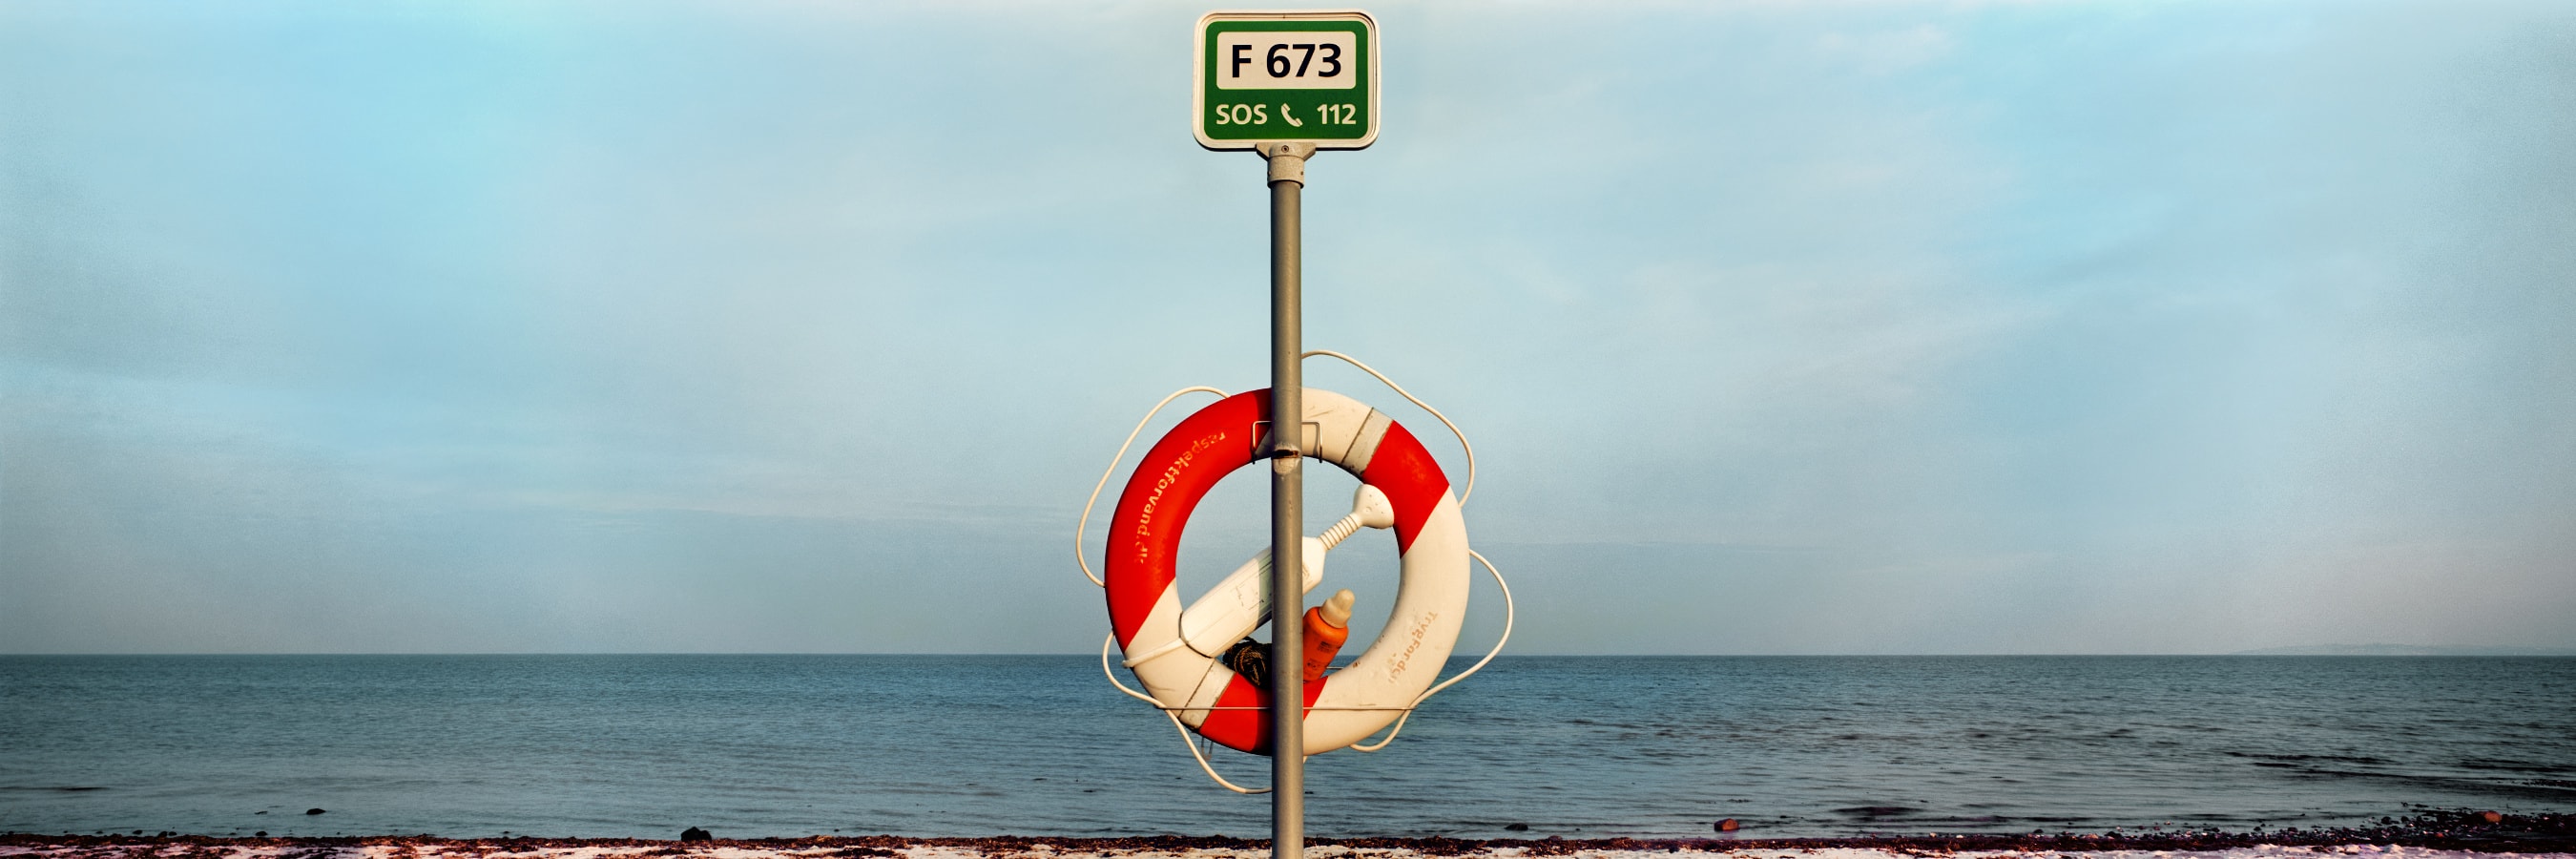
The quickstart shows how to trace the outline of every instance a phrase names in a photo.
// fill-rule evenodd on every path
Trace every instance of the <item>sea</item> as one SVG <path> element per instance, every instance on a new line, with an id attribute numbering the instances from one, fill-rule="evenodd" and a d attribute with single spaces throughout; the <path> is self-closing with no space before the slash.
<path id="1" fill-rule="evenodd" d="M 1164 716 L 1111 688 L 1090 656 L 682 655 L 497 655 L 485 656 L 0 656 L 0 832 L 673 838 L 692 825 L 726 838 L 875 834 L 954 836 L 1268 835 L 1270 798 L 1234 794 L 1210 782 Z M 2530 657 L 1507 657 L 1423 706 L 1399 739 L 1380 753 L 1330 752 L 1308 761 L 1310 836 L 1714 837 L 1717 820 L 1739 820 L 1738 837 L 2312 828 L 2363 824 L 2425 808 L 2576 812 L 2576 658 Z M 1216 749 L 1211 763 L 1240 784 L 1266 784 L 1268 760 Z"/>

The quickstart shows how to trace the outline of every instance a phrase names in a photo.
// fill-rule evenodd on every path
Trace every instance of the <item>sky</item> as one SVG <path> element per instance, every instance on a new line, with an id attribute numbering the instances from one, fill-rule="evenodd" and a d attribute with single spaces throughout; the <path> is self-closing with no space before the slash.
<path id="1" fill-rule="evenodd" d="M 1083 499 L 1135 421 L 1172 389 L 1267 385 L 1266 189 L 1256 155 L 1202 151 L 1189 136 L 1188 39 L 1204 7 L 1166 3 L 559 2 L 11 2 L 0 5 L 0 652 L 1093 652 L 1108 629 L 1102 599 L 1073 563 Z M 2561 2 L 1382 3 L 1384 122 L 1375 147 L 1314 158 L 1305 197 L 1306 345 L 1357 354 L 1459 422 L 1477 453 L 1469 535 L 1512 582 L 1515 654 L 2211 653 L 2335 642 L 2576 649 L 2576 93 L 2576 6 Z M 1266 541 L 1262 476 L 1246 468 L 1199 509 L 1182 554 L 1184 588 L 1210 584 Z M 1381 613 L 1395 586 L 1393 539 L 1373 531 L 1332 554 L 1326 577 Z M 1459 445 L 1370 377 L 1318 358 L 1307 380 L 1386 409 L 1462 474 Z M 1352 479 L 1310 469 L 1310 534 L 1340 515 Z M 1480 583 L 1463 651 L 1496 640 L 1500 592 Z M 1183 399 L 1146 428 L 1147 440 L 1204 399 Z"/>

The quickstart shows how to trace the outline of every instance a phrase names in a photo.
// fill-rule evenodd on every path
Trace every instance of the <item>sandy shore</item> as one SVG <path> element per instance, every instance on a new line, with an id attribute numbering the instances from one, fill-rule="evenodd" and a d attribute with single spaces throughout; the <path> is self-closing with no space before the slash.
<path id="1" fill-rule="evenodd" d="M 515 859 L 660 859 L 665 856 L 704 859 L 851 859 L 869 857 L 911 859 L 1269 859 L 1267 845 L 1188 847 L 1102 847 L 1085 842 L 1038 839 L 956 839 L 959 843 L 906 842 L 896 847 L 831 843 L 695 842 L 684 847 L 667 842 L 603 842 L 531 844 L 508 841 L 452 841 L 433 839 L 305 839 L 285 840 L 105 839 L 76 841 L 57 839 L 0 844 L 0 857 L 43 859 L 435 859 L 439 857 L 511 857 Z M 2474 859 L 2497 856 L 2497 851 L 2360 844 L 2299 846 L 2265 844 L 2208 850 L 1983 850 L 1903 845 L 1861 846 L 1754 847 L 1746 844 L 1649 847 L 1583 841 L 1544 846 L 1457 842 L 1427 850 L 1405 847 L 1357 847 L 1335 844 L 1310 845 L 1307 855 L 1321 859 L 1417 859 L 1428 856 L 1517 857 L 1568 857 L 1572 859 L 1912 859 L 1934 855 L 1956 859 L 2342 859 L 2356 856 L 2398 859 Z M 2522 856 L 2576 859 L 2571 852 L 2516 852 Z"/>

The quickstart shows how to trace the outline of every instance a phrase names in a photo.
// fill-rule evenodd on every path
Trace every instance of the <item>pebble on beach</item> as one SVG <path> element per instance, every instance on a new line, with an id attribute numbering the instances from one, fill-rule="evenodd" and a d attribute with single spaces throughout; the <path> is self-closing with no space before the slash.
<path id="1" fill-rule="evenodd" d="M 1715 830 L 1719 832 L 1734 832 L 1741 828 L 1741 824 L 1735 818 L 1727 818 L 1717 821 L 1714 825 Z"/>
<path id="2" fill-rule="evenodd" d="M 681 834 L 679 840 L 683 842 L 712 841 L 712 836 L 708 831 L 695 826 L 685 829 Z"/>

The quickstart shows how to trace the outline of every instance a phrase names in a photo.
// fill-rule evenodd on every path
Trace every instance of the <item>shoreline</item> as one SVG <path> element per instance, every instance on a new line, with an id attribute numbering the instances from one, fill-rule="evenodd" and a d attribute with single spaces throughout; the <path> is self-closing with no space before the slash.
<path id="1" fill-rule="evenodd" d="M 1308 854 L 1333 859 L 1416 859 L 1420 857 L 1579 857 L 1583 859 L 1641 859 L 1679 854 L 1736 859 L 1891 859 L 1926 856 L 2199 856 L 2240 858 L 2402 854 L 2409 856 L 2504 854 L 2576 856 L 2576 814 L 2505 815 L 2471 811 L 2428 812 L 2382 826 L 2242 832 L 2151 830 L 2107 833 L 1910 835 L 1781 838 L 1731 837 L 1668 839 L 1466 839 L 1439 837 L 1309 838 Z M 633 838 L 448 838 L 426 835 L 303 837 L 227 837 L 186 835 L 55 835 L 0 832 L 0 859 L 654 859 L 659 856 L 710 859 L 1174 859 L 1268 859 L 1268 840 L 1222 836 L 1053 837 L 1020 835 L 980 837 L 832 836 L 681 841 Z"/>

